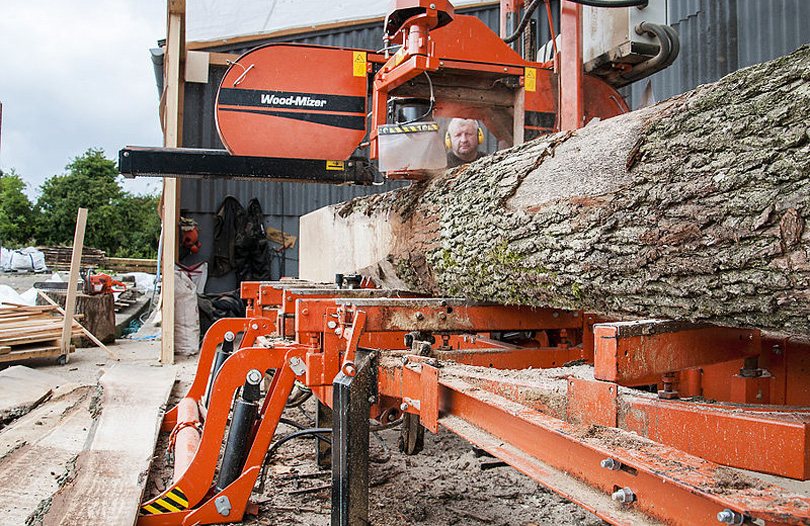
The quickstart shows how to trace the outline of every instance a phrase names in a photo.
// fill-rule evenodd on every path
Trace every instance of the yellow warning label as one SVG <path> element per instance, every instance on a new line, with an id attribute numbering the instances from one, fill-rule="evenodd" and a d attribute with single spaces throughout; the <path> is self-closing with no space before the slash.
<path id="1" fill-rule="evenodd" d="M 536 91 L 536 69 L 526 67 L 524 75 L 524 86 L 526 91 L 532 92 Z"/>
<path id="2" fill-rule="evenodd" d="M 394 67 L 400 64 L 404 59 L 406 55 L 405 46 L 402 46 L 393 57 L 393 65 Z"/>
<path id="3" fill-rule="evenodd" d="M 343 161 L 326 161 L 326 170 L 330 170 L 341 171 L 345 170 L 345 162 Z"/>
<path id="4" fill-rule="evenodd" d="M 358 76 L 365 77 L 367 74 L 367 57 L 366 52 L 362 52 L 355 51 L 353 54 L 353 76 Z"/>

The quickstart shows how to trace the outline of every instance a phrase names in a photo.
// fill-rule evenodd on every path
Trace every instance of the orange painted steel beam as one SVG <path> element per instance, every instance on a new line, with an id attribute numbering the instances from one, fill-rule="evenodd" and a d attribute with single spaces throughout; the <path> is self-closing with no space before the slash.
<path id="1" fill-rule="evenodd" d="M 637 498 L 631 507 L 673 525 L 717 525 L 717 513 L 728 508 L 769 524 L 793 524 L 810 523 L 810 499 L 790 493 L 779 487 L 743 477 L 730 485 L 728 469 L 672 448 L 645 440 L 621 430 L 609 428 L 576 426 L 538 412 L 494 394 L 489 393 L 456 378 L 440 378 L 440 425 L 444 425 L 447 416 L 451 415 L 512 446 L 528 457 L 535 459 L 609 494 L 620 488 L 630 487 Z M 615 524 L 634 524 L 613 516 L 613 510 L 599 507 L 577 494 L 561 493 L 567 498 L 579 504 L 598 516 Z M 615 471 L 601 467 L 600 462 L 607 457 L 618 461 L 626 468 Z M 454 430 L 456 421 L 449 419 L 448 429 Z M 479 443 L 473 434 L 464 438 Z"/>
<path id="2" fill-rule="evenodd" d="M 366 311 L 367 318 L 365 332 L 405 331 L 462 332 L 520 331 L 546 329 L 581 329 L 583 325 L 582 312 L 527 307 L 523 306 L 479 305 L 471 304 L 462 300 L 434 298 L 428 299 L 403 299 L 398 298 L 382 300 L 336 300 L 337 304 L 346 308 Z"/>
<path id="3" fill-rule="evenodd" d="M 765 412 L 770 409 L 767 405 L 759 411 L 752 411 L 745 407 L 667 401 L 637 397 L 622 397 L 623 414 L 621 427 L 657 442 L 671 446 L 720 464 L 802 480 L 810 480 L 810 410 L 801 411 Z"/>
<path id="4" fill-rule="evenodd" d="M 462 364 L 500 369 L 548 368 L 559 367 L 569 362 L 586 358 L 580 347 L 565 348 L 548 347 L 544 348 L 490 349 L 464 349 L 448 351 L 434 350 L 432 354 L 440 360 L 447 360 Z"/>
<path id="5" fill-rule="evenodd" d="M 629 384 L 657 375 L 758 354 L 761 348 L 759 331 L 754 330 L 699 326 L 687 323 L 657 320 L 609 323 L 594 326 L 595 352 L 595 362 L 594 376 L 600 380 Z"/>

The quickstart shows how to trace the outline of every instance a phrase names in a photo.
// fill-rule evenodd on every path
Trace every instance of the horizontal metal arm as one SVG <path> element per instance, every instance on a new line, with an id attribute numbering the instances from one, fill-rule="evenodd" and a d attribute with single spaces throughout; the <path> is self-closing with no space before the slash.
<path id="1" fill-rule="evenodd" d="M 353 159 L 346 161 L 337 161 L 240 156 L 230 155 L 227 151 L 214 149 L 127 147 L 119 151 L 119 172 L 127 178 L 142 177 L 163 177 L 248 179 L 333 184 L 371 184 L 375 182 L 376 171 L 367 159 Z"/>

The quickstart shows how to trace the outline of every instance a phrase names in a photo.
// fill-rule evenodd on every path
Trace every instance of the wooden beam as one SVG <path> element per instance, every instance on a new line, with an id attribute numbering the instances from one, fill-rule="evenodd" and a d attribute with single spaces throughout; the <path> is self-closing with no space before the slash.
<path id="1" fill-rule="evenodd" d="M 82 250 L 87 217 L 87 208 L 79 208 L 77 216 L 70 270 L 64 315 L 64 320 L 60 344 L 62 353 L 66 361 L 69 353 L 71 335 L 77 295 L 76 290 L 78 282 Z"/>
<path id="2" fill-rule="evenodd" d="M 165 96 L 164 147 L 178 147 L 182 145 L 182 129 L 183 81 L 181 64 L 185 51 L 185 2 L 181 0 L 168 0 L 167 40 L 165 70 L 166 91 Z M 163 189 L 163 242 L 162 265 L 162 330 L 161 363 L 170 364 L 174 362 L 174 340 L 175 324 L 174 320 L 175 292 L 174 268 L 176 259 L 178 214 L 179 182 L 176 178 L 165 178 Z"/>

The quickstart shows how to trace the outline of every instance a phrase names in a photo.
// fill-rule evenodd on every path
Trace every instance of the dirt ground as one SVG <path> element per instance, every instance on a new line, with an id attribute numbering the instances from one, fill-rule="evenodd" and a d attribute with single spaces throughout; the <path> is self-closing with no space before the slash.
<path id="1" fill-rule="evenodd" d="M 418 524 L 433 525 L 577 525 L 595 526 L 607 523 L 560 497 L 509 466 L 490 467 L 498 459 L 477 455 L 469 442 L 443 429 L 437 434 L 425 432 L 425 449 L 414 457 L 403 454 L 397 448 L 399 428 L 375 432 L 370 438 L 370 474 L 369 513 L 372 524 L 390 526 Z M 259 504 L 259 516 L 245 518 L 239 525 L 296 524 L 318 526 L 330 524 L 330 472 L 317 467 L 314 438 L 303 438 L 285 443 L 267 463 L 263 487 L 257 483 L 252 499 Z M 171 467 L 161 462 L 168 436 L 164 433 L 159 439 L 155 463 L 145 490 L 148 496 L 155 496 L 170 483 Z M 307 427 L 314 427 L 315 399 L 311 398 L 300 407 L 286 409 L 282 416 Z M 191 379 L 189 374 L 192 361 L 184 358 L 182 376 L 176 384 L 173 399 L 183 395 Z M 276 438 L 296 430 L 281 423 L 276 433 Z"/>
<path id="2" fill-rule="evenodd" d="M 377 432 L 370 439 L 370 476 L 369 513 L 372 524 L 391 526 L 418 524 L 433 525 L 518 525 L 523 526 L 546 525 L 598 525 L 606 523 L 546 489 L 528 477 L 508 466 L 484 469 L 498 460 L 485 456 L 478 457 L 468 442 L 445 430 L 436 434 L 425 432 L 425 450 L 415 456 L 407 456 L 397 450 L 398 428 Z M 329 472 L 319 472 L 315 462 L 314 440 L 303 440 L 293 444 L 284 444 L 268 465 L 264 490 L 260 497 L 260 516 L 243 521 L 244 525 L 296 524 L 330 525 L 330 509 Z M 311 425 L 306 414 L 313 415 L 315 407 L 313 402 L 304 405 L 304 411 L 287 409 L 285 416 L 305 425 Z M 284 434 L 292 430 L 280 425 Z"/>

